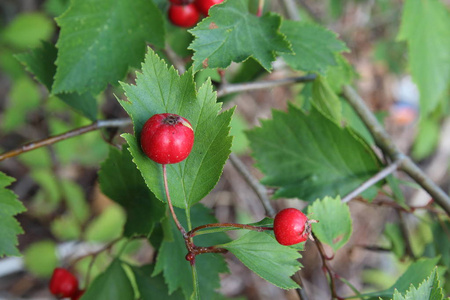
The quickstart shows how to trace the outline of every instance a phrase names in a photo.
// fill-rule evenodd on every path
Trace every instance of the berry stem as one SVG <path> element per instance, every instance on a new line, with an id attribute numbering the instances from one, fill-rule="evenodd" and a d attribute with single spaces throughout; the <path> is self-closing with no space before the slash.
<path id="1" fill-rule="evenodd" d="M 216 227 L 222 228 L 233 227 L 231 228 L 246 229 L 261 232 L 267 230 L 273 230 L 273 228 L 271 227 L 260 227 L 251 225 L 234 223 L 209 223 L 211 224 L 207 224 L 199 226 L 193 229 L 187 233 L 187 237 L 192 237 L 196 236 L 196 232 L 202 229 Z"/>
<path id="2" fill-rule="evenodd" d="M 264 0 L 259 0 L 258 3 L 258 9 L 256 15 L 257 17 L 261 17 L 262 15 L 264 4 Z"/>
<path id="3" fill-rule="evenodd" d="M 166 168 L 166 164 L 162 164 L 163 174 L 164 184 L 166 196 L 170 211 L 178 229 L 182 234 L 184 239 L 187 239 L 188 237 L 186 233 L 186 231 L 179 221 L 175 213 L 171 200 L 168 187 L 167 172 Z"/>

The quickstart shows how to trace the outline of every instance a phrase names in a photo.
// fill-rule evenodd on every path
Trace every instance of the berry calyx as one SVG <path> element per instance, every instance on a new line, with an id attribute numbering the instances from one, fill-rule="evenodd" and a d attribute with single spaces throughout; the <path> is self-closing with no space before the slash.
<path id="1" fill-rule="evenodd" d="M 49 285 L 49 289 L 52 294 L 58 297 L 72 297 L 78 290 L 78 281 L 76 277 L 71 273 L 67 270 L 63 268 L 55 268 L 50 281 Z"/>
<path id="2" fill-rule="evenodd" d="M 303 242 L 310 238 L 312 239 L 311 232 L 311 223 L 316 223 L 319 221 L 313 220 L 309 220 L 301 211 L 294 208 L 287 208 L 282 210 L 275 216 L 273 229 L 274 231 L 275 237 L 281 245 L 293 245 L 298 243 Z"/>
<path id="3" fill-rule="evenodd" d="M 212 6 L 223 2 L 223 0 L 195 0 L 195 5 L 199 11 L 203 14 L 207 16 L 209 12 L 209 10 Z"/>
<path id="4" fill-rule="evenodd" d="M 195 5 L 192 3 L 184 5 L 179 5 L 171 3 L 168 10 L 168 17 L 171 22 L 176 26 L 188 28 L 194 26 L 198 21 L 200 17 L 200 14 Z"/>
<path id="5" fill-rule="evenodd" d="M 148 119 L 144 125 L 141 133 L 140 140 L 142 150 L 149 158 L 158 163 L 163 164 L 172 164 L 180 162 L 187 158 L 192 149 L 194 141 L 194 132 L 192 126 L 188 120 L 176 114 L 165 113 L 163 114 L 157 114 Z"/>

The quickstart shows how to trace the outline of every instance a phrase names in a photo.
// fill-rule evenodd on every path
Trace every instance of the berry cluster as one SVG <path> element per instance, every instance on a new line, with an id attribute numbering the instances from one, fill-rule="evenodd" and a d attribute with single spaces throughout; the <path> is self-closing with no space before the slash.
<path id="1" fill-rule="evenodd" d="M 210 8 L 214 5 L 222 2 L 224 0 L 170 0 L 170 5 L 168 11 L 168 16 L 170 21 L 176 26 L 188 28 L 193 26 L 197 23 L 200 18 L 200 14 L 207 16 Z"/>
<path id="2" fill-rule="evenodd" d="M 59 298 L 69 298 L 72 300 L 79 300 L 83 294 L 85 290 L 80 290 L 79 287 L 78 280 L 72 273 L 67 270 L 63 268 L 56 268 L 53 273 L 49 285 L 49 289 L 52 294 Z"/>

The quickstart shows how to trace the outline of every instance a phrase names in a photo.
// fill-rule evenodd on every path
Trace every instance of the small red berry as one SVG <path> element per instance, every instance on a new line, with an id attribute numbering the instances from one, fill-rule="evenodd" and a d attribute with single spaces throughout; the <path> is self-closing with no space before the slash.
<path id="1" fill-rule="evenodd" d="M 75 291 L 77 292 L 75 294 L 71 296 L 71 300 L 77 300 L 81 299 L 82 295 L 83 295 L 85 291 L 84 289 L 82 290 Z"/>
<path id="2" fill-rule="evenodd" d="M 301 211 L 294 208 L 289 208 L 281 210 L 275 217 L 274 222 L 274 233 L 277 240 L 281 245 L 293 245 L 307 240 L 311 233 L 311 228 L 310 223 L 316 223 L 316 220 L 309 220 Z"/>
<path id="3" fill-rule="evenodd" d="M 189 3 L 191 4 L 182 5 L 170 4 L 168 12 L 168 16 L 170 21 L 176 26 L 188 28 L 194 26 L 198 21 L 200 17 L 200 13 L 199 12 L 193 3 Z"/>
<path id="4" fill-rule="evenodd" d="M 78 281 L 76 277 L 71 273 L 67 270 L 63 268 L 56 268 L 53 273 L 49 285 L 50 292 L 54 295 L 58 297 L 70 297 L 74 295 L 78 290 Z"/>
<path id="5" fill-rule="evenodd" d="M 172 164 L 180 162 L 187 158 L 192 149 L 194 141 L 194 132 L 192 126 L 188 120 L 176 114 L 165 113 L 163 114 L 156 114 L 147 120 L 143 127 L 140 138 L 141 148 L 148 157 L 154 161 L 161 164 Z"/>
<path id="6" fill-rule="evenodd" d="M 212 6 L 223 2 L 223 0 L 195 0 L 195 5 L 200 12 L 205 15 L 208 15 L 209 11 L 209 10 Z"/>

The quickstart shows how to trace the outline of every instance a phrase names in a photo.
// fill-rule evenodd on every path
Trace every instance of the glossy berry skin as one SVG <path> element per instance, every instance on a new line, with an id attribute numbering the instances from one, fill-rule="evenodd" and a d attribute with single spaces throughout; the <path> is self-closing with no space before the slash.
<path id="1" fill-rule="evenodd" d="M 209 11 L 209 10 L 212 6 L 223 2 L 223 0 L 195 0 L 195 5 L 200 12 L 205 15 L 208 15 Z"/>
<path id="2" fill-rule="evenodd" d="M 180 162 L 187 158 L 192 149 L 194 141 L 194 132 L 192 126 L 188 120 L 176 114 L 165 113 L 163 114 L 157 114 L 148 119 L 143 127 L 140 138 L 141 148 L 148 157 L 154 161 L 161 164 L 172 164 Z"/>
<path id="3" fill-rule="evenodd" d="M 177 5 L 171 3 L 168 10 L 168 16 L 170 21 L 176 26 L 188 28 L 196 25 L 200 17 L 200 14 L 195 5 L 192 3 L 184 5 Z"/>
<path id="4" fill-rule="evenodd" d="M 78 281 L 76 277 L 71 273 L 67 270 L 63 268 L 56 268 L 53 273 L 49 285 L 50 292 L 54 295 L 58 297 L 70 297 L 74 295 L 78 290 Z"/>
<path id="5" fill-rule="evenodd" d="M 288 208 L 282 210 L 275 216 L 274 223 L 274 233 L 277 240 L 281 245 L 293 245 L 307 240 L 309 236 L 309 226 L 308 219 L 301 211 L 294 208 Z"/>

